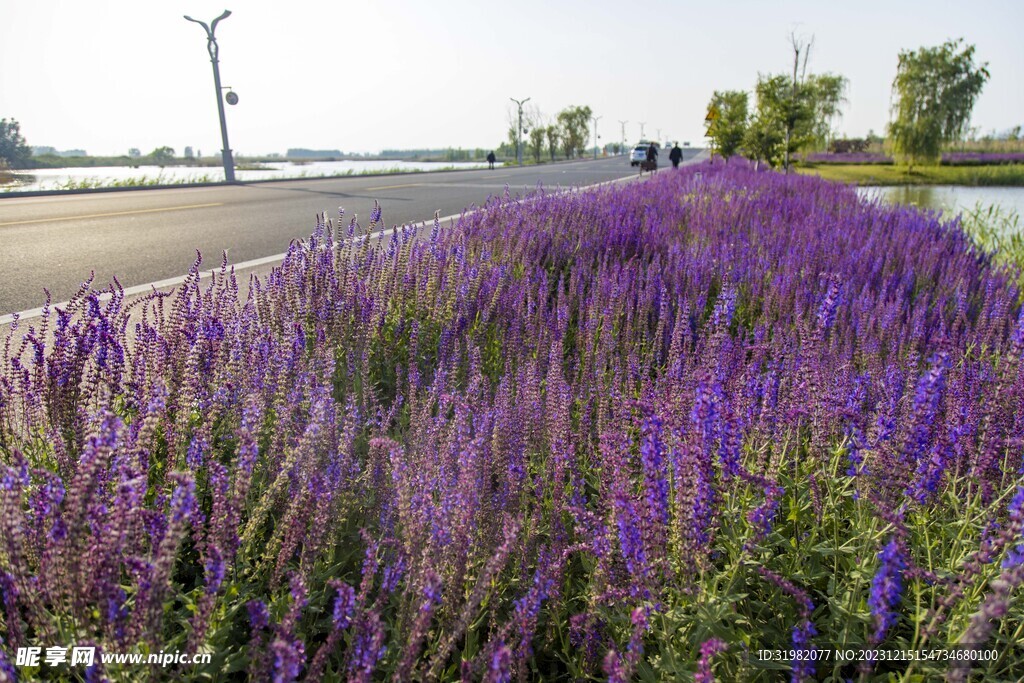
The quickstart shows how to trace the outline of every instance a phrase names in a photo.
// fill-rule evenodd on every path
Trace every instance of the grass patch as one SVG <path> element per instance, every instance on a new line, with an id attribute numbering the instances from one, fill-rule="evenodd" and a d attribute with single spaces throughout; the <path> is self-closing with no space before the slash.
<path id="1" fill-rule="evenodd" d="M 1024 278 L 1020 274 L 1024 269 L 1024 235 L 1020 216 L 1015 211 L 1004 209 L 996 205 L 985 205 L 978 203 L 974 208 L 963 212 L 960 218 L 961 225 L 977 246 L 993 255 L 993 259 L 997 264 L 1014 266 L 1018 269 L 1016 278 L 1024 286 Z"/>
<path id="2" fill-rule="evenodd" d="M 795 167 L 797 172 L 806 175 L 816 175 L 829 180 L 864 185 L 955 185 L 978 186 L 1024 186 L 1024 164 L 1009 164 L 970 166 L 939 166 L 917 167 L 910 171 L 906 166 L 875 164 L 807 164 Z"/>

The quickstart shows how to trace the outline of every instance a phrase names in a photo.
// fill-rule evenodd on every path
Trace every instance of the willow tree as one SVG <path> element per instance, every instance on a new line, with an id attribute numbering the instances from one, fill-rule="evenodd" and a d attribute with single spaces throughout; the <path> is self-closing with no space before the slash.
<path id="1" fill-rule="evenodd" d="M 889 123 L 888 131 L 897 160 L 910 166 L 917 164 L 937 164 L 941 157 L 942 145 L 962 138 L 968 130 L 973 107 L 989 75 L 986 64 L 976 65 L 974 57 L 975 45 L 964 45 L 962 39 L 948 41 L 941 46 L 900 52 L 896 76 L 893 82 L 894 102 L 892 108 L 893 120 Z"/>
<path id="2" fill-rule="evenodd" d="M 562 142 L 566 158 L 581 157 L 584 153 L 589 134 L 589 127 L 592 111 L 589 106 L 570 106 L 558 113 L 557 120 L 562 132 Z"/>
<path id="3" fill-rule="evenodd" d="M 529 139 L 530 150 L 535 162 L 539 164 L 544 151 L 544 147 L 547 128 L 536 123 L 529 129 L 528 137 Z"/>
<path id="4" fill-rule="evenodd" d="M 550 123 L 545 129 L 544 128 L 552 163 L 555 161 L 561 135 L 561 131 L 557 123 Z"/>
<path id="5" fill-rule="evenodd" d="M 811 146 L 823 151 L 828 149 L 829 142 L 833 136 L 833 123 L 841 114 L 842 105 L 847 102 L 845 95 L 848 87 L 848 80 L 841 75 L 830 73 L 809 75 L 803 83 L 803 88 L 807 91 L 811 104 L 810 138 L 812 142 Z"/>

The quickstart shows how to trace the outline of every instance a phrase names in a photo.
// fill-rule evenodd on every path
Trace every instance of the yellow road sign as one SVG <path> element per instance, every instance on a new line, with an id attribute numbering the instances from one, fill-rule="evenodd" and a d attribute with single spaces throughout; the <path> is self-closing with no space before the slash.
<path id="1" fill-rule="evenodd" d="M 708 109 L 705 121 L 715 121 L 719 119 L 720 115 L 719 110 L 713 106 Z"/>

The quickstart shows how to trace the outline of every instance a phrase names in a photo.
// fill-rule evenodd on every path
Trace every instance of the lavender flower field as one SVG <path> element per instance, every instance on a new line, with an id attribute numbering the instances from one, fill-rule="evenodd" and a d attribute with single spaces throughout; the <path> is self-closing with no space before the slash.
<path id="1" fill-rule="evenodd" d="M 865 203 L 847 186 L 719 163 L 663 172 L 641 182 L 580 192 L 494 198 L 479 211 L 422 235 L 410 226 L 378 241 L 360 238 L 385 226 L 378 210 L 366 224 L 324 216 L 308 240 L 293 245 L 281 266 L 245 290 L 225 265 L 208 285 L 199 283 L 199 263 L 176 293 L 129 302 L 84 288 L 68 308 L 12 332 L 0 357 L 0 680 L 85 676 L 90 680 L 547 680 L 1015 680 L 1024 673 L 1024 320 L 1016 265 L 998 265 L 953 222 L 911 209 Z M 209 651 L 213 662 L 175 669 L 14 667 L 17 646 L 91 643 L 108 652 Z M 948 653 L 933 659 L 814 660 L 813 648 Z M 955 656 L 965 647 L 992 654 L 972 662 Z"/>

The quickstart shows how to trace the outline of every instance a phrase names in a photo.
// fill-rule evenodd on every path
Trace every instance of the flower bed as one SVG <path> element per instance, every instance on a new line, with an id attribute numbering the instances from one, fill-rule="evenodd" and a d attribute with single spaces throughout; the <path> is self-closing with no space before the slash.
<path id="1" fill-rule="evenodd" d="M 86 290 L 28 334 L 18 329 L 0 359 L 0 569 L 2 653 L 18 646 L 92 642 L 108 652 L 210 650 L 212 663 L 179 667 L 178 679 L 247 673 L 254 680 L 574 678 L 744 680 L 788 670 L 793 679 L 906 671 L 964 676 L 969 662 L 810 660 L 811 647 L 926 651 L 974 644 L 998 655 L 974 665 L 997 679 L 1021 670 L 1024 497 L 1021 474 L 1024 326 L 1014 272 L 996 269 L 956 226 L 915 210 L 863 203 L 852 189 L 807 177 L 787 177 L 734 164 L 708 164 L 601 191 L 493 200 L 482 210 L 423 236 L 405 228 L 378 242 L 360 237 L 383 227 L 377 211 L 368 226 L 325 221 L 243 298 L 228 268 L 202 287 L 197 272 L 173 294 L 130 304 Z M 139 668 L 111 665 L 88 675 L 137 676 Z"/>

